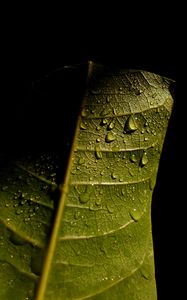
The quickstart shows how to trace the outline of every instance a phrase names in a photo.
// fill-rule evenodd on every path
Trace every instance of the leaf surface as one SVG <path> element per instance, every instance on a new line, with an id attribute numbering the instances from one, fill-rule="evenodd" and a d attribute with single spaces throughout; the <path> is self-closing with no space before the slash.
<path id="1" fill-rule="evenodd" d="M 154 273 L 153 252 L 151 228 L 151 201 L 161 152 L 173 102 L 169 89 L 170 81 L 158 75 L 142 71 L 110 70 L 94 64 L 88 90 L 84 99 L 81 114 L 78 123 L 61 197 L 60 205 L 50 243 L 36 300 L 70 299 L 156 299 L 156 291 Z"/>
<path id="2" fill-rule="evenodd" d="M 0 189 L 0 286 L 0 299 L 50 300 L 75 299 L 127 299 L 156 300 L 156 293 L 151 226 L 151 199 L 156 180 L 158 165 L 172 107 L 173 101 L 169 88 L 171 81 L 158 75 L 143 71 L 109 69 L 99 65 L 90 64 L 91 74 L 78 122 L 64 181 L 61 187 L 61 195 L 58 208 L 54 213 L 54 200 L 52 196 L 57 186 L 55 177 L 58 167 L 57 157 L 47 154 L 34 158 L 28 156 L 19 160 L 8 160 L 1 158 Z"/>

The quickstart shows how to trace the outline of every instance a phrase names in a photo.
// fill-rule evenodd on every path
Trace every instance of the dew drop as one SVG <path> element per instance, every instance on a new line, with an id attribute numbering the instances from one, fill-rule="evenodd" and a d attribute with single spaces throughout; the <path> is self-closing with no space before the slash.
<path id="1" fill-rule="evenodd" d="M 137 209 L 133 208 L 135 209 L 131 209 L 129 213 L 130 213 L 131 218 L 135 221 L 138 221 L 139 220 L 141 216 L 141 211 L 140 213 L 139 209 Z"/>
<path id="2" fill-rule="evenodd" d="M 84 159 L 80 157 L 78 161 L 78 164 L 81 165 L 85 163 L 85 160 Z"/>
<path id="3" fill-rule="evenodd" d="M 101 198 L 96 198 L 95 204 L 98 206 L 102 205 L 101 204 Z"/>
<path id="4" fill-rule="evenodd" d="M 86 130 L 87 129 L 86 125 L 82 122 L 80 124 L 80 129 L 82 130 Z"/>
<path id="5" fill-rule="evenodd" d="M 117 179 L 117 175 L 113 172 L 111 175 L 112 179 Z"/>
<path id="6" fill-rule="evenodd" d="M 114 207 L 109 204 L 107 204 L 107 208 L 108 212 L 112 214 L 113 212 L 114 214 Z"/>
<path id="7" fill-rule="evenodd" d="M 141 159 L 141 163 L 140 161 L 142 167 L 145 166 L 148 162 L 148 158 L 146 152 L 144 152 Z"/>
<path id="8" fill-rule="evenodd" d="M 100 138 L 97 138 L 96 141 L 98 143 L 101 141 Z"/>
<path id="9" fill-rule="evenodd" d="M 133 115 L 130 115 L 127 120 L 125 124 L 125 130 L 128 132 L 133 132 L 137 130 L 138 128 L 137 124 Z"/>
<path id="10" fill-rule="evenodd" d="M 116 138 L 115 135 L 110 132 L 108 132 L 105 139 L 106 142 L 109 143 L 113 142 Z"/>
<path id="11" fill-rule="evenodd" d="M 104 125 L 108 124 L 108 119 L 103 119 L 100 124 L 100 125 L 104 126 Z"/>
<path id="12" fill-rule="evenodd" d="M 90 199 L 90 192 L 89 194 L 88 189 L 86 189 L 86 191 L 84 193 L 80 194 L 79 199 L 81 203 L 87 203 Z"/>
<path id="13" fill-rule="evenodd" d="M 108 130 L 112 130 L 115 126 L 115 122 L 113 121 L 111 121 L 108 126 L 107 128 Z"/>
<path id="14" fill-rule="evenodd" d="M 101 111 L 100 116 L 106 116 L 110 114 L 111 110 L 109 109 L 105 109 Z"/>
<path id="15" fill-rule="evenodd" d="M 102 159 L 102 153 L 99 147 L 96 147 L 95 150 L 95 157 L 98 159 Z"/>
<path id="16" fill-rule="evenodd" d="M 135 154 L 131 154 L 130 159 L 131 162 L 135 163 L 137 160 Z"/>

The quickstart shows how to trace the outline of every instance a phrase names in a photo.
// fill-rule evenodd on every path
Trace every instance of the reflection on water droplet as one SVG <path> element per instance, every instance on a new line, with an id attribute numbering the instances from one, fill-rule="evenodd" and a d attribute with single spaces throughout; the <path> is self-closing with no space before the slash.
<path id="1" fill-rule="evenodd" d="M 131 218 L 135 221 L 138 221 L 139 220 L 141 216 L 141 211 L 140 213 L 139 209 L 133 208 L 135 209 L 131 209 L 129 213 L 130 213 Z"/>
<path id="2" fill-rule="evenodd" d="M 87 129 L 86 125 L 82 122 L 80 124 L 80 129 L 82 130 L 86 130 Z"/>
<path id="3" fill-rule="evenodd" d="M 113 121 L 111 121 L 108 126 L 107 128 L 108 130 L 112 130 L 115 126 L 115 122 Z"/>
<path id="4" fill-rule="evenodd" d="M 104 126 L 104 125 L 108 124 L 108 120 L 107 119 L 103 119 L 100 124 L 100 125 Z"/>
<path id="5" fill-rule="evenodd" d="M 127 120 L 125 124 L 125 131 L 130 132 L 136 131 L 138 128 L 137 124 L 133 115 L 130 115 Z"/>
<path id="6" fill-rule="evenodd" d="M 111 132 L 108 132 L 106 136 L 105 141 L 108 143 L 112 142 L 116 139 L 115 135 Z"/>
<path id="7" fill-rule="evenodd" d="M 141 159 L 141 163 L 140 161 L 142 167 L 145 166 L 148 162 L 148 158 L 146 152 L 144 152 Z"/>
<path id="8" fill-rule="evenodd" d="M 130 159 L 131 162 L 135 163 L 137 160 L 135 154 L 131 154 Z"/>
<path id="9" fill-rule="evenodd" d="M 102 159 L 102 153 L 99 147 L 97 146 L 95 149 L 95 157 L 98 159 Z"/>
<path id="10" fill-rule="evenodd" d="M 25 239 L 24 239 L 16 233 L 14 232 L 12 232 L 9 239 L 10 239 L 11 242 L 16 245 L 22 245 L 26 243 Z"/>
<path id="11" fill-rule="evenodd" d="M 117 175 L 113 172 L 111 175 L 112 179 L 117 179 Z"/>

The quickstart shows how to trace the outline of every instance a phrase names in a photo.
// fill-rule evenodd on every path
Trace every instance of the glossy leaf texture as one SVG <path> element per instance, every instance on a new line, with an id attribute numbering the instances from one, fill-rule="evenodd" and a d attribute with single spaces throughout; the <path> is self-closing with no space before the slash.
<path id="1" fill-rule="evenodd" d="M 151 226 L 151 205 L 152 193 L 155 185 L 160 156 L 172 108 L 173 101 L 170 91 L 170 85 L 171 81 L 158 75 L 143 71 L 109 69 L 101 66 L 90 63 L 90 78 L 87 92 L 84 98 L 82 109 L 78 122 L 61 197 L 59 208 L 55 221 L 50 243 L 37 293 L 37 300 L 68 299 L 145 299 L 157 299 L 156 293 Z"/>
<path id="2" fill-rule="evenodd" d="M 59 191 L 56 177 L 61 163 L 55 154 L 47 153 L 38 156 L 28 155 L 19 159 L 11 159 L 4 156 L 0 158 L 0 299 L 39 300 L 98 299 L 113 300 L 127 299 L 133 300 L 156 299 L 156 293 L 151 226 L 151 200 L 154 187 L 162 148 L 172 108 L 173 101 L 170 91 L 171 81 L 158 75 L 143 71 L 113 69 L 90 63 L 90 77 L 77 126 L 64 181 L 61 186 L 61 195 L 58 207 L 55 201 Z"/>

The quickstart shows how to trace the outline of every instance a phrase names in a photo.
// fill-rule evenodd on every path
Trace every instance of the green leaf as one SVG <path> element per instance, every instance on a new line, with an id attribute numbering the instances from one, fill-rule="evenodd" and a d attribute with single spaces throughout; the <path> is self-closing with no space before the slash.
<path id="1" fill-rule="evenodd" d="M 38 300 L 67 299 L 126 299 L 130 300 L 141 299 L 156 299 L 156 293 L 151 226 L 151 199 L 156 180 L 158 165 L 172 107 L 173 101 L 169 88 L 171 81 L 158 75 L 143 71 L 121 70 L 110 69 L 90 63 L 89 82 L 78 121 L 64 181 L 61 187 L 61 195 L 57 210 L 54 214 L 54 202 L 49 191 L 58 188 L 52 174 L 56 173 L 54 158 L 52 163 L 46 162 L 45 155 L 37 161 L 29 157 L 19 160 L 7 161 L 3 159 L 4 165 L 1 172 L 0 217 L 1 222 L 0 259 L 1 268 L 0 275 L 0 299 L 34 299 Z"/>

